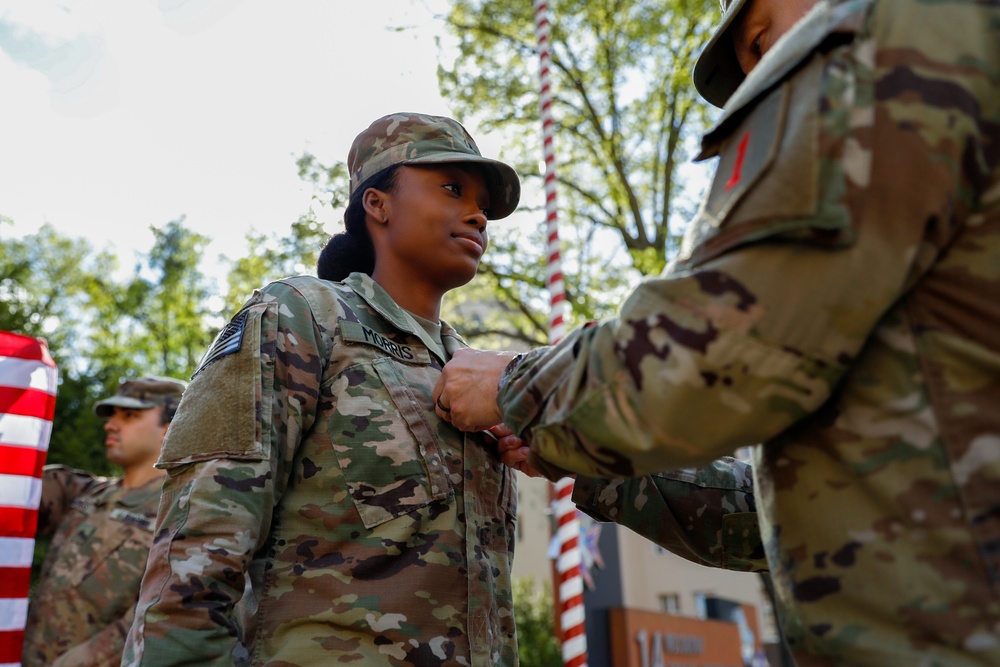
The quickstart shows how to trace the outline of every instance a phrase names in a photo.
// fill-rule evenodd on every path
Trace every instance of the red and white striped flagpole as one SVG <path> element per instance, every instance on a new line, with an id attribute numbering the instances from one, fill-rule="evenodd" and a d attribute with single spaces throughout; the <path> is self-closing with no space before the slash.
<path id="1" fill-rule="evenodd" d="M 546 280 L 550 298 L 549 335 L 550 343 L 555 343 L 564 336 L 566 327 L 564 317 L 565 299 L 558 230 L 556 190 L 556 168 L 554 156 L 554 125 L 551 112 L 552 99 L 549 73 L 550 65 L 548 6 L 546 0 L 535 0 L 536 35 L 539 46 L 540 62 L 540 106 L 542 126 L 545 172 L 544 183 L 546 200 L 547 268 Z"/>
<path id="2" fill-rule="evenodd" d="M 564 478 L 555 484 L 555 512 L 558 526 L 556 536 L 560 551 L 556 563 L 558 598 L 558 612 L 561 628 L 563 664 L 567 667 L 587 667 L 587 648 L 584 624 L 583 587 L 579 534 L 580 530 L 576 507 L 572 500 L 573 478 Z M 550 296 L 549 341 L 554 344 L 565 335 L 565 298 L 558 231 L 556 191 L 556 172 L 554 154 L 552 104 L 550 77 L 549 7 L 546 0 L 534 0 L 536 37 L 539 47 L 540 114 L 542 122 L 545 175 L 547 250 L 547 285 Z"/>
<path id="3" fill-rule="evenodd" d="M 0 667 L 18 667 L 20 663 L 27 610 L 31 567 L 41 489 L 42 469 L 46 458 L 54 410 L 58 371 L 43 341 L 21 335 L 0 331 Z"/>
<path id="4" fill-rule="evenodd" d="M 563 662 L 566 667 L 587 667 L 588 661 L 585 628 L 585 615 L 583 595 L 584 587 L 581 570 L 580 529 L 576 506 L 572 501 L 573 479 L 566 477 L 555 483 L 555 512 L 558 524 L 557 537 L 559 552 L 556 568 L 558 575 L 559 612 L 562 634 L 562 648 Z"/>

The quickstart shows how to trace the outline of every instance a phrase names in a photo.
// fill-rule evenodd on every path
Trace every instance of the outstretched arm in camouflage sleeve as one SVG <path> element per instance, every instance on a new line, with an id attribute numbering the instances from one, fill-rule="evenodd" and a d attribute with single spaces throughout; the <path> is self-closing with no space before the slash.
<path id="1" fill-rule="evenodd" d="M 42 479 L 41 494 L 39 505 L 37 536 L 43 537 L 52 535 L 70 507 L 74 499 L 86 493 L 104 478 L 97 478 L 93 474 L 59 465 L 49 465 L 44 468 Z"/>
<path id="2" fill-rule="evenodd" d="M 638 478 L 610 479 L 576 476 L 572 499 L 579 509 L 599 521 L 616 523 L 629 528 L 671 552 L 699 564 L 740 571 L 764 571 L 768 568 L 757 516 L 751 464 L 731 457 L 723 457 L 701 468 L 658 473 Z M 497 447 L 504 464 L 532 477 L 544 476 L 554 482 L 568 473 L 536 457 L 535 461 L 545 466 L 544 470 L 535 469 L 528 462 L 530 451 L 517 436 L 508 434 L 499 439 Z"/>
<path id="3" fill-rule="evenodd" d="M 123 664 L 150 666 L 200 664 L 231 665 L 242 650 L 236 607 L 244 593 L 246 572 L 255 553 L 266 545 L 273 509 L 284 490 L 287 468 L 301 433 L 311 426 L 317 403 L 323 355 L 317 349 L 317 331 L 307 308 L 286 285 L 274 285 L 255 295 L 220 334 L 185 393 L 166 440 L 160 464 L 171 473 L 164 484 L 154 542 L 143 581 L 136 618 L 127 643 Z M 316 375 L 302 383 L 302 374 Z"/>
<path id="4" fill-rule="evenodd" d="M 740 571 L 764 571 L 768 568 L 757 518 L 750 464 L 730 457 L 724 457 L 701 468 L 658 473 L 637 478 L 605 479 L 577 476 L 572 498 L 580 509 L 597 520 L 615 522 L 632 530 L 675 554 L 698 564 Z"/>
<path id="5" fill-rule="evenodd" d="M 535 453 L 567 469 L 592 475 L 624 477 L 702 464 L 739 447 L 771 441 L 824 404 L 854 363 L 877 324 L 891 337 L 890 309 L 942 255 L 956 229 L 946 221 L 961 219 L 977 206 L 977 191 L 988 181 L 989 161 L 978 154 L 977 117 L 950 123 L 912 102 L 894 62 L 876 63 L 875 37 L 865 32 L 868 4 L 854 2 L 819 6 L 799 27 L 802 39 L 779 57 L 764 60 L 730 102 L 720 123 L 702 142 L 705 155 L 720 154 L 718 172 L 679 258 L 662 276 L 643 282 L 625 302 L 618 317 L 569 334 L 557 345 L 528 354 L 500 390 L 498 400 L 504 422 L 528 441 Z M 877 342 L 891 349 L 895 342 L 889 338 Z M 818 44 L 842 44 L 820 52 Z M 971 74 L 972 85 L 986 85 Z M 850 383 L 863 392 L 864 382 Z"/>
<path id="6" fill-rule="evenodd" d="M 523 355 L 499 389 L 497 416 L 530 444 L 533 454 L 574 472 L 597 476 L 628 477 L 703 464 L 738 448 L 770 439 L 824 402 L 874 324 L 898 293 L 909 270 L 912 253 L 886 253 L 890 241 L 872 238 L 871 243 L 850 242 L 850 228 L 842 230 L 845 246 L 834 250 L 789 243 L 748 244 L 691 268 L 674 265 L 663 276 L 645 281 L 631 294 L 618 317 L 575 330 L 556 345 Z M 478 382 L 487 385 L 501 374 L 486 378 L 478 352 L 469 350 L 457 356 L 445 367 L 440 384 L 448 394 L 463 395 Z M 495 415 L 457 416 L 455 406 L 450 417 L 474 422 Z M 469 387 L 451 387 L 451 379 L 469 378 Z M 905 237 L 908 230 L 884 230 Z M 883 230 L 869 229 L 860 233 L 875 235 Z"/>

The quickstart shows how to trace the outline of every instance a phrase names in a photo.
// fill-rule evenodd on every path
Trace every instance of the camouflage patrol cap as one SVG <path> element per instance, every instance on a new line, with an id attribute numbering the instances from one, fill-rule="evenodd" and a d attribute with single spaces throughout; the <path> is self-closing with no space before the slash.
<path id="1" fill-rule="evenodd" d="M 749 0 L 720 0 L 722 19 L 696 62 L 693 73 L 694 86 L 709 103 L 721 108 L 744 80 L 745 75 L 739 65 L 733 43 L 729 33 L 732 26 L 741 10 L 748 4 Z"/>
<path id="2" fill-rule="evenodd" d="M 351 178 L 350 189 L 351 194 L 367 179 L 386 168 L 398 164 L 476 163 L 485 167 L 491 202 L 487 217 L 491 219 L 501 219 L 513 212 L 519 202 L 520 184 L 516 171 L 505 163 L 482 156 L 475 142 L 463 126 L 453 119 L 416 113 L 395 113 L 378 119 L 356 137 L 349 152 L 348 163 Z"/>
<path id="3" fill-rule="evenodd" d="M 186 382 L 172 378 L 157 376 L 148 376 L 122 383 L 114 395 L 95 404 L 94 411 L 99 417 L 106 418 L 112 415 L 115 407 L 134 409 L 146 409 L 158 406 L 163 406 L 167 409 L 176 407 L 186 386 Z"/>

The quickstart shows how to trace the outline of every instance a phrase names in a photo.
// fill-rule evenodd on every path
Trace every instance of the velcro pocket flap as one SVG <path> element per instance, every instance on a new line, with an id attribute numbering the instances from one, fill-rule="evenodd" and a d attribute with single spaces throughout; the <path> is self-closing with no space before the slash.
<path id="1" fill-rule="evenodd" d="M 224 354 L 218 354 L 218 342 L 205 358 L 212 358 L 210 363 L 204 364 L 186 388 L 176 414 L 169 427 L 157 467 L 170 468 L 189 463 L 219 458 L 259 461 L 265 458 L 259 414 L 263 411 L 259 404 L 263 383 L 271 381 L 263 376 L 264 370 L 261 363 L 261 328 L 263 315 L 270 306 L 266 303 L 256 303 L 243 309 L 232 321 L 237 325 L 228 327 L 230 342 Z"/>

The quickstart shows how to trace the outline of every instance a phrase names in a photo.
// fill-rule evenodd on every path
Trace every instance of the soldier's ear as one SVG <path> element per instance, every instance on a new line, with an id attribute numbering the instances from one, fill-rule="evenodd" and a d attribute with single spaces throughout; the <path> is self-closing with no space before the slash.
<path id="1" fill-rule="evenodd" d="M 388 220 L 388 212 L 387 208 L 388 194 L 374 188 L 369 188 L 362 194 L 362 203 L 368 218 L 377 224 L 385 224 Z"/>

